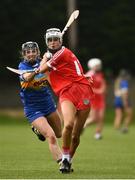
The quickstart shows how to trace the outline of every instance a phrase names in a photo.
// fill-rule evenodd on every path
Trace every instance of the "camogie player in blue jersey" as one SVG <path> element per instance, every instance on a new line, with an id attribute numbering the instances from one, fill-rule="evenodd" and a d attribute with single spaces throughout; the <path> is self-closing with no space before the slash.
<path id="1" fill-rule="evenodd" d="M 39 139 L 43 141 L 47 138 L 49 146 L 50 152 L 51 152 L 54 159 L 58 162 L 61 160 L 61 151 L 57 142 L 57 138 L 61 138 L 61 121 L 56 109 L 56 106 L 51 93 L 47 79 L 47 75 L 45 73 L 41 73 L 37 74 L 34 72 L 30 73 L 27 73 L 20 75 L 20 82 L 21 86 L 20 95 L 22 102 L 24 106 L 24 113 L 29 122 L 32 126 L 33 131 L 38 135 Z M 22 45 L 22 56 L 23 58 L 19 65 L 19 69 L 22 70 L 31 70 L 39 67 L 40 63 L 40 51 L 37 42 L 33 42 L 29 41 L 31 42 L 27 42 Z"/>
<path id="2" fill-rule="evenodd" d="M 129 87 L 129 83 L 128 78 L 129 80 L 129 75 L 126 70 L 121 70 L 118 77 L 116 79 L 114 85 L 114 93 L 115 97 L 114 101 L 115 111 L 115 116 L 114 125 L 115 129 L 120 129 L 122 124 L 123 123 L 123 126 L 121 130 L 124 133 L 128 132 L 128 127 L 131 121 L 132 115 L 132 106 L 129 98 L 130 94 L 129 96 L 130 91 Z M 123 119 L 123 122 L 122 121 Z"/>

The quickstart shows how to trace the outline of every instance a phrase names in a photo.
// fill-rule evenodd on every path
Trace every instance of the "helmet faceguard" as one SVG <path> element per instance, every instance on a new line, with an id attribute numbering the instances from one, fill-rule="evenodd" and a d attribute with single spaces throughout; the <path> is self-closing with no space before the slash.
<path id="1" fill-rule="evenodd" d="M 49 39 L 54 38 L 58 38 L 60 42 L 60 47 L 57 49 L 51 50 L 53 49 L 49 49 L 50 51 L 54 51 L 54 52 L 60 49 L 62 45 L 62 34 L 60 30 L 61 29 L 55 28 L 49 28 L 51 29 L 47 29 L 46 34 L 44 36 L 47 47 L 48 47 L 48 43 Z"/>
<path id="2" fill-rule="evenodd" d="M 33 58 L 28 59 L 28 61 L 32 61 L 30 62 L 35 61 L 36 58 L 40 56 L 40 52 L 38 44 L 35 42 L 29 41 L 23 44 L 22 45 L 22 56 L 26 57 L 24 56 L 26 56 L 26 52 L 30 50 L 36 50 L 37 52 L 37 56 L 31 57 Z"/>

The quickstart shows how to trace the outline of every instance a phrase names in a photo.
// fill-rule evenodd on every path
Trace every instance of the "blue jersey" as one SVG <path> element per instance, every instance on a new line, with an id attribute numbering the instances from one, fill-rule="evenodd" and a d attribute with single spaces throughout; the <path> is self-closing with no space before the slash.
<path id="1" fill-rule="evenodd" d="M 127 89 L 128 91 L 129 85 L 127 80 L 121 80 L 120 83 L 120 89 Z"/>
<path id="2" fill-rule="evenodd" d="M 127 90 L 127 92 L 129 88 L 129 84 L 128 81 L 123 79 L 123 81 L 122 79 L 119 83 L 119 90 L 118 88 L 119 92 L 116 96 L 115 94 L 114 105 L 116 108 L 118 108 L 116 107 L 123 108 L 123 102 L 122 95 L 122 91 L 123 91 Z M 131 106 L 131 104 L 128 98 L 128 105 Z"/>
<path id="3" fill-rule="evenodd" d="M 29 121 L 30 123 L 39 117 L 48 115 L 56 110 L 54 100 L 53 100 L 51 92 L 48 86 L 48 84 L 47 77 L 45 73 L 41 74 L 42 73 L 35 75 L 35 77 L 30 81 L 29 82 L 24 80 L 22 75 L 21 77 L 20 75 L 20 83 L 21 87 L 20 94 L 21 99 L 24 106 L 24 110 L 25 114 Z M 40 60 L 38 58 L 35 63 L 33 65 L 27 61 L 25 60 L 24 59 L 21 63 L 20 61 L 19 68 L 21 70 L 31 70 L 35 68 L 38 68 L 40 64 Z"/>

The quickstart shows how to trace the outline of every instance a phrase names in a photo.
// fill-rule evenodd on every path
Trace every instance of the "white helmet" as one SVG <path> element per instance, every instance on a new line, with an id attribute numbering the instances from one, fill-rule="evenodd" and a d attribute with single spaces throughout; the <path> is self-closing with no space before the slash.
<path id="1" fill-rule="evenodd" d="M 61 29 L 55 28 L 49 28 L 51 29 L 47 29 L 46 32 L 45 36 L 44 36 L 46 43 L 47 47 L 48 45 L 48 39 L 54 37 L 58 37 L 59 38 L 61 43 L 62 43 L 62 34 L 60 30 Z"/>
<path id="2" fill-rule="evenodd" d="M 102 65 L 102 61 L 100 59 L 96 58 L 93 58 L 89 60 L 88 63 L 88 68 L 91 69 L 96 68 L 94 67 L 99 66 L 101 69 Z"/>

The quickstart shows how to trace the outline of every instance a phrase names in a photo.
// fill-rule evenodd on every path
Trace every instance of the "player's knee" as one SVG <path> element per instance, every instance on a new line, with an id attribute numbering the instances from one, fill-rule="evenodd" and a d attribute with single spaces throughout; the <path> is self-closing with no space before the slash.
<path id="1" fill-rule="evenodd" d="M 48 138 L 49 143 L 54 144 L 56 143 L 56 137 L 54 133 L 52 131 L 50 134 L 49 132 L 46 136 L 47 140 Z"/>
<path id="2" fill-rule="evenodd" d="M 55 135 L 53 135 L 49 137 L 51 145 L 52 144 L 56 144 L 56 139 Z"/>

